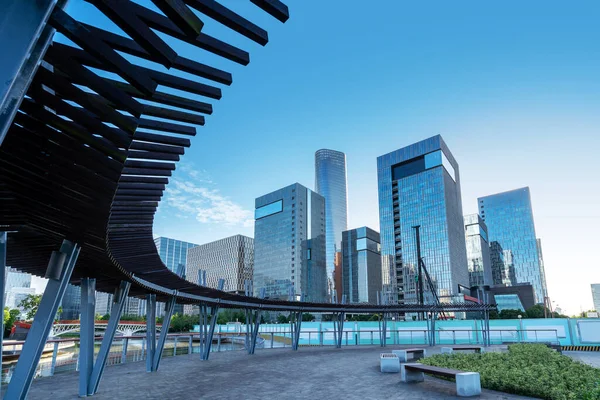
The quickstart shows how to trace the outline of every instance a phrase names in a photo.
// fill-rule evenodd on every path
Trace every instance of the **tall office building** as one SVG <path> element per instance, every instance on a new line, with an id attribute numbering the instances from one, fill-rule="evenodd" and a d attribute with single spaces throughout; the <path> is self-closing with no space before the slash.
<path id="1" fill-rule="evenodd" d="M 289 288 L 293 287 L 295 296 L 300 300 L 304 294 L 304 301 L 323 302 L 327 300 L 327 287 L 325 242 L 325 199 L 320 195 L 297 183 L 255 199 L 254 272 L 254 294 L 258 295 L 263 287 L 268 298 L 288 298 Z"/>
<path id="2" fill-rule="evenodd" d="M 540 271 L 542 283 L 542 288 L 544 295 L 544 297 L 548 297 L 547 283 L 546 279 L 545 268 L 543 257 L 542 247 L 541 243 L 541 239 L 537 238 L 536 240 L 538 253 L 538 258 L 540 267 Z"/>
<path id="3" fill-rule="evenodd" d="M 109 293 L 100 292 L 96 292 L 96 296 L 95 313 L 97 315 L 103 316 L 107 314 L 110 314 L 112 310 L 112 306 L 113 294 Z"/>
<path id="4" fill-rule="evenodd" d="M 315 154 L 315 191 L 325 198 L 326 234 L 326 258 L 327 268 L 328 290 L 330 294 L 334 289 L 339 292 L 335 286 L 335 277 L 334 273 L 336 266 L 335 262 L 337 253 L 341 251 L 342 232 L 347 230 L 348 211 L 347 202 L 347 184 L 346 155 L 342 152 L 326 149 L 320 149 Z"/>
<path id="5" fill-rule="evenodd" d="M 60 315 L 60 320 L 78 320 L 80 317 L 81 293 L 81 287 L 69 284 L 68 284 L 66 289 L 61 303 L 62 311 Z"/>
<path id="6" fill-rule="evenodd" d="M 479 213 L 488 227 L 488 235 L 492 248 L 492 266 L 495 284 L 506 284 L 529 283 L 533 286 L 536 303 L 544 303 L 545 291 L 545 280 L 540 262 L 541 253 L 536 236 L 529 187 L 522 188 L 478 198 Z"/>
<path id="7" fill-rule="evenodd" d="M 161 259 L 168 269 L 181 276 L 184 276 L 187 256 L 187 251 L 191 248 L 197 246 L 197 244 L 190 243 L 174 239 L 163 237 L 154 238 L 154 241 Z"/>
<path id="8" fill-rule="evenodd" d="M 254 254 L 254 239 L 240 234 L 197 246 L 188 250 L 186 269 L 186 279 L 191 282 L 198 283 L 199 279 L 198 272 L 202 271 L 206 272 L 207 287 L 217 288 L 219 279 L 225 279 L 224 291 L 235 293 L 244 293 L 244 280 L 252 280 L 253 276 Z"/>
<path id="9" fill-rule="evenodd" d="M 592 295 L 594 308 L 597 312 L 600 312 L 600 283 L 596 284 L 591 284 Z"/>
<path id="10" fill-rule="evenodd" d="M 31 274 L 21 272 L 11 267 L 6 267 L 6 274 L 4 298 L 5 307 L 16 308 L 22 299 L 24 293 L 31 294 L 35 294 L 35 289 L 32 293 L 30 290 L 22 290 L 31 288 Z"/>
<path id="11" fill-rule="evenodd" d="M 469 286 L 493 285 L 491 262 L 490 253 L 490 248 L 488 241 L 487 227 L 481 218 L 478 214 L 471 214 L 464 217 L 466 241 L 466 245 L 469 276 Z"/>
<path id="12" fill-rule="evenodd" d="M 438 135 L 377 158 L 380 221 L 382 252 L 382 268 L 384 291 L 389 293 L 400 302 L 417 302 L 416 279 L 418 275 L 417 250 L 415 234 L 415 227 L 419 226 L 421 246 L 421 254 L 438 296 L 444 297 L 458 294 L 458 285 L 468 285 L 469 281 L 458 165 L 441 136 Z M 431 301 L 431 294 L 427 295 L 426 301 Z"/>
<path id="13" fill-rule="evenodd" d="M 154 239 L 155 244 L 161 259 L 168 269 L 181 277 L 185 278 L 187 254 L 188 250 L 198 245 L 195 244 L 164 237 L 159 237 Z M 164 315 L 165 307 L 164 303 L 158 302 L 156 308 L 156 314 L 158 318 Z M 183 305 L 179 304 L 175 305 L 174 313 L 183 314 Z M 138 305 L 138 310 L 145 310 L 145 305 Z M 132 310 L 136 307 L 132 304 L 131 308 Z M 131 301 L 135 303 L 135 299 Z"/>
<path id="14" fill-rule="evenodd" d="M 382 291 L 380 237 L 379 233 L 367 227 L 363 227 L 342 232 L 342 281 L 343 293 L 346 297 L 347 302 L 352 303 L 377 303 L 377 293 Z"/>

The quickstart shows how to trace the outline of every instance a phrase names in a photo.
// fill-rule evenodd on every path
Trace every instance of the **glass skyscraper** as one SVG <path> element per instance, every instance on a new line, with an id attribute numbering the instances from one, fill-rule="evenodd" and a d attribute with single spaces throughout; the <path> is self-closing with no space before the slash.
<path id="1" fill-rule="evenodd" d="M 380 244 L 380 237 L 379 233 L 367 227 L 363 227 L 342 232 L 342 287 L 348 303 L 366 303 L 377 304 L 377 293 L 382 291 Z"/>
<path id="2" fill-rule="evenodd" d="M 270 298 L 288 298 L 290 287 L 293 287 L 293 292 L 299 300 L 303 294 L 305 301 L 324 302 L 327 298 L 327 286 L 325 244 L 325 199 L 320 195 L 297 183 L 260 197 L 255 200 L 254 274 L 254 295 L 258 295 L 262 288 L 266 288 L 266 295 Z"/>
<path id="3" fill-rule="evenodd" d="M 325 198 L 326 234 L 326 255 L 328 292 L 330 293 L 335 288 L 337 292 L 341 292 L 335 285 L 334 271 L 336 267 L 336 253 L 341 251 L 342 232 L 347 230 L 347 184 L 346 155 L 342 152 L 326 149 L 320 149 L 315 154 L 315 191 Z"/>
<path id="4" fill-rule="evenodd" d="M 473 286 L 492 285 L 493 283 L 490 253 L 490 247 L 488 243 L 488 236 L 487 227 L 481 218 L 478 214 L 464 215 L 467 255 L 469 275 L 469 286 Z"/>
<path id="5" fill-rule="evenodd" d="M 161 259 L 168 269 L 181 276 L 185 276 L 185 268 L 188 249 L 199 245 L 182 241 L 164 237 L 159 237 L 154 239 L 154 241 Z"/>
<path id="6" fill-rule="evenodd" d="M 377 158 L 380 221 L 382 254 L 382 270 L 384 290 L 399 302 L 417 302 L 417 281 L 418 271 L 415 227 L 419 225 L 421 246 L 421 254 L 439 297 L 458 295 L 458 284 L 467 286 L 469 283 L 458 164 L 440 135 L 430 138 Z M 431 301 L 431 295 L 426 293 L 425 301 Z M 450 300 L 442 298 L 442 302 Z M 428 285 L 424 284 L 425 291 Z"/>
<path id="7" fill-rule="evenodd" d="M 491 253 L 494 284 L 514 285 L 518 283 L 529 283 L 533 286 L 536 303 L 543 303 L 546 295 L 545 284 L 545 279 L 540 261 L 542 259 L 541 252 L 536 236 L 529 187 L 522 188 L 478 198 L 479 213 L 488 227 L 488 234 L 491 247 Z"/>

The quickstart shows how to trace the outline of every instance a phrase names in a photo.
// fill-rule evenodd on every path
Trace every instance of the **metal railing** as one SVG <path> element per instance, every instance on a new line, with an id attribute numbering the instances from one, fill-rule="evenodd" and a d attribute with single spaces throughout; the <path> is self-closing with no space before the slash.
<path id="1" fill-rule="evenodd" d="M 79 352 L 79 338 L 48 340 L 42 357 L 37 367 L 35 377 L 53 376 L 54 374 L 78 370 Z M 107 366 L 146 360 L 146 336 L 116 336 L 107 359 Z M 537 330 L 498 329 L 490 330 L 491 344 L 499 344 L 533 342 L 559 344 L 558 331 L 549 329 Z M 200 353 L 200 336 L 196 333 L 184 333 L 180 334 L 168 334 L 163 357 Z M 479 330 L 440 329 L 435 331 L 437 345 L 483 344 L 483 332 Z M 429 345 L 428 339 L 429 335 L 425 328 L 415 330 L 387 330 L 386 345 Z M 283 326 L 279 329 L 259 332 L 258 349 L 292 348 L 292 333 L 289 328 Z M 379 330 L 375 329 L 343 330 L 342 346 L 362 346 L 381 345 Z M 245 331 L 215 333 L 211 352 L 245 350 Z M 334 346 L 334 330 L 301 331 L 299 346 Z M 6 342 L 3 347 L 5 362 L 2 368 L 2 385 L 9 382 L 23 341 Z M 102 337 L 97 337 L 95 341 L 95 353 L 99 350 Z M 11 352 L 15 355 L 11 362 Z"/>

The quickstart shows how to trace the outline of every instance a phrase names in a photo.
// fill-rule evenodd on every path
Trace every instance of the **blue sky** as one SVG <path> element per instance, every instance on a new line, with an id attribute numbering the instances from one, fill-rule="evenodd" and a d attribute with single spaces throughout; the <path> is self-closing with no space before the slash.
<path id="1" fill-rule="evenodd" d="M 155 234 L 203 244 L 236 233 L 252 236 L 254 198 L 295 182 L 314 188 L 314 151 L 325 147 L 346 152 L 348 165 L 350 228 L 366 225 L 378 230 L 376 157 L 438 133 L 442 135 L 460 165 L 464 213 L 476 212 L 476 197 L 525 186 L 531 187 L 537 234 L 542 240 L 551 299 L 571 314 L 592 307 L 590 283 L 600 281 L 600 262 L 597 255 L 600 187 L 598 150 L 600 146 L 600 4 L 596 1 L 508 1 L 500 2 L 464 1 L 440 1 L 288 0 L 291 18 L 283 25 L 244 0 L 229 0 L 222 3 L 269 31 L 270 42 L 265 48 L 205 18 L 205 32 L 224 38 L 251 52 L 251 62 L 246 68 L 181 43 L 172 42 L 180 54 L 228 70 L 234 75 L 233 86 L 223 88 L 223 99 L 218 101 L 175 172 L 155 220 Z M 88 3 L 71 2 L 70 13 L 97 21 L 102 18 Z"/>

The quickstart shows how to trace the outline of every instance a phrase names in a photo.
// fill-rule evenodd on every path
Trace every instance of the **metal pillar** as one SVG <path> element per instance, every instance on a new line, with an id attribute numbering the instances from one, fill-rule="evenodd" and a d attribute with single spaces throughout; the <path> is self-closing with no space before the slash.
<path id="1" fill-rule="evenodd" d="M 342 344 L 343 325 L 345 316 L 345 312 L 341 312 L 337 313 L 334 313 L 333 319 L 334 325 L 334 336 L 335 344 L 337 348 L 341 348 Z"/>
<path id="2" fill-rule="evenodd" d="M 157 371 L 160 363 L 169 329 L 172 316 L 173 315 L 176 301 L 176 297 L 171 297 L 165 304 L 165 317 L 164 315 L 161 331 L 156 349 L 154 355 L 152 371 Z"/>
<path id="3" fill-rule="evenodd" d="M 156 294 L 147 294 L 147 306 L 146 335 L 147 340 L 146 365 L 146 372 L 153 372 L 154 364 L 154 359 L 156 351 Z"/>
<path id="4" fill-rule="evenodd" d="M 302 316 L 302 312 L 290 312 L 290 320 L 292 335 L 292 350 L 298 350 L 301 328 Z"/>
<path id="5" fill-rule="evenodd" d="M 84 278 L 81 281 L 81 300 L 80 307 L 81 315 L 80 326 L 79 385 L 79 397 L 87 397 L 89 381 L 93 368 L 94 358 L 94 339 L 95 295 L 96 279 Z"/>
<path id="6" fill-rule="evenodd" d="M 261 311 L 258 309 L 250 313 L 251 319 L 251 336 L 248 350 L 248 354 L 252 355 L 255 353 L 256 343 L 258 336 L 259 329 L 260 325 Z"/>
<path id="7" fill-rule="evenodd" d="M 5 291 L 6 269 L 7 242 L 7 232 L 2 231 L 0 234 L 0 292 L 3 296 L 0 296 L 0 310 L 4 311 L 4 295 Z M 4 325 L 3 317 L 0 321 L 0 374 L 1 376 L 2 354 L 3 347 Z"/>
<path id="8" fill-rule="evenodd" d="M 200 349 L 199 349 L 201 360 L 204 360 L 205 351 L 204 349 L 206 344 L 205 341 L 207 337 L 208 329 L 208 305 L 202 302 L 199 306 L 199 315 L 200 319 L 199 323 Z"/>
<path id="9" fill-rule="evenodd" d="M 416 241 L 417 248 L 418 270 L 418 295 L 419 303 L 422 307 L 424 304 L 424 293 L 423 289 L 422 268 L 422 263 L 420 241 L 420 226 L 418 225 L 412 228 L 415 229 Z M 425 313 L 421 312 L 421 319 L 422 321 Z"/>
<path id="10" fill-rule="evenodd" d="M 130 288 L 131 283 L 129 282 L 122 281 L 120 285 L 115 292 L 113 299 L 113 305 L 111 309 L 111 313 L 98 355 L 90 376 L 88 384 L 88 395 L 92 395 L 96 393 L 99 385 L 114 338 Z"/>
<path id="11" fill-rule="evenodd" d="M 28 392 L 52 325 L 78 257 L 80 248 L 77 244 L 64 239 L 59 252 L 52 252 L 46 275 L 48 282 L 21 353 L 5 395 L 5 399 L 25 399 Z"/>

